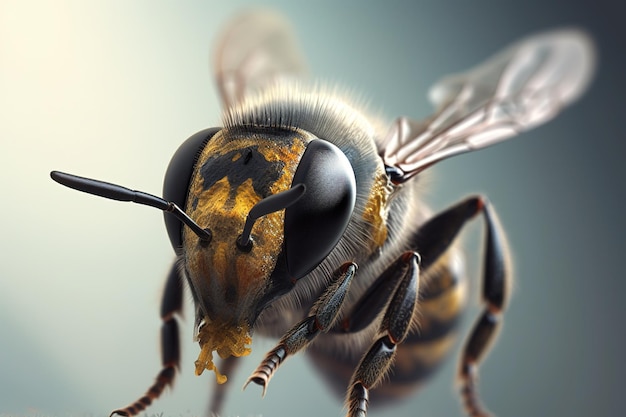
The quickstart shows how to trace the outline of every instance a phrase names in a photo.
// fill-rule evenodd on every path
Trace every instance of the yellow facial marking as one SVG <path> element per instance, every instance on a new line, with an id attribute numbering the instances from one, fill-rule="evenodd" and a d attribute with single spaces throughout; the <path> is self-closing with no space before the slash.
<path id="1" fill-rule="evenodd" d="M 212 187 L 207 190 L 202 190 L 202 184 L 196 181 L 192 185 L 193 188 L 190 189 L 189 195 L 193 195 L 198 196 L 200 200 L 203 200 L 210 196 L 215 205 L 214 209 L 222 208 L 227 202 L 231 188 L 227 178 L 225 177 L 215 183 Z M 192 206 L 190 212 L 194 211 Z"/>
<path id="2" fill-rule="evenodd" d="M 387 220 L 387 205 L 389 194 L 389 190 L 387 176 L 383 173 L 379 173 L 376 178 L 371 190 L 369 199 L 366 204 L 363 214 L 363 219 L 371 225 L 372 231 L 372 238 L 376 246 L 380 246 L 385 242 L 387 235 L 386 218 Z"/>
<path id="3" fill-rule="evenodd" d="M 220 241 L 215 243 L 215 249 L 213 253 L 213 267 L 218 270 L 223 270 L 223 271 L 227 270 L 229 264 L 229 260 L 228 258 L 230 254 L 230 250 L 229 249 L 231 245 L 224 241 Z"/>

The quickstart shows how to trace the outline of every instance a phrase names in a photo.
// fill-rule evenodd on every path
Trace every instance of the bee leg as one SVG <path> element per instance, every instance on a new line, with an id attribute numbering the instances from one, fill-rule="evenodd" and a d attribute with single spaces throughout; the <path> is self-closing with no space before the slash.
<path id="1" fill-rule="evenodd" d="M 311 309 L 309 316 L 293 327 L 282 337 L 275 348 L 268 352 L 264 359 L 247 381 L 244 388 L 251 382 L 263 386 L 263 397 L 266 392 L 267 386 L 274 373 L 287 356 L 292 355 L 304 348 L 318 335 L 328 331 L 335 322 L 339 311 L 357 268 L 356 264 L 348 262 L 340 268 L 334 281 L 324 292 Z"/>
<path id="2" fill-rule="evenodd" d="M 422 257 L 424 269 L 432 265 L 449 246 L 458 232 L 466 222 L 481 212 L 486 224 L 486 234 L 483 265 L 484 270 L 482 296 L 485 306 L 483 313 L 471 332 L 462 354 L 459 372 L 461 384 L 461 393 L 467 413 L 471 416 L 485 416 L 489 415 L 480 403 L 476 387 L 478 365 L 482 356 L 486 354 L 499 326 L 500 316 L 505 306 L 510 275 L 508 264 L 508 251 L 504 236 L 496 216 L 487 200 L 481 197 L 471 197 L 432 218 L 419 229 L 416 238 L 416 245 Z"/>
<path id="3" fill-rule="evenodd" d="M 226 398 L 226 394 L 230 386 L 227 382 L 226 384 L 216 384 L 212 392 L 212 396 L 209 408 L 209 416 L 219 416 Z M 238 357 L 230 356 L 222 360 L 218 368 L 225 375 L 232 375 L 237 367 L 241 362 Z"/>
<path id="4" fill-rule="evenodd" d="M 388 276 L 394 280 L 400 279 L 387 306 L 379 331 L 382 336 L 374 342 L 369 350 L 362 358 L 352 377 L 346 399 L 346 406 L 348 410 L 347 417 L 366 417 L 369 400 L 369 390 L 373 388 L 384 379 L 386 373 L 392 365 L 397 345 L 401 343 L 406 337 L 414 320 L 419 289 L 419 255 L 414 252 L 405 252 L 400 259 L 389 267 L 381 276 Z"/>
<path id="5" fill-rule="evenodd" d="M 161 317 L 163 321 L 161 329 L 162 369 L 156 378 L 156 381 L 152 384 L 143 397 L 126 407 L 112 411 L 111 416 L 116 414 L 128 417 L 137 415 L 161 395 L 165 387 L 172 385 L 180 360 L 180 350 L 178 326 L 175 314 L 180 313 L 183 301 L 183 291 L 182 280 L 175 262 L 172 268 L 167 279 L 161 303 Z"/>

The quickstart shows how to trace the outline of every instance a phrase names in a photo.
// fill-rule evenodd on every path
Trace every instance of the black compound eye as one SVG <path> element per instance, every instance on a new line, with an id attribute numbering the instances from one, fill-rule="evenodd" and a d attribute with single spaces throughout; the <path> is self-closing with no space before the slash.
<path id="1" fill-rule="evenodd" d="M 285 240 L 285 254 L 288 270 L 292 278 L 300 279 L 322 262 L 339 241 L 345 231 L 355 206 L 356 196 L 356 185 L 354 172 L 350 163 L 342 151 L 334 145 L 324 140 L 316 139 L 309 143 L 295 172 L 292 185 L 304 184 L 306 188 L 304 195 L 295 203 L 286 209 L 284 230 Z"/>
<path id="2" fill-rule="evenodd" d="M 163 188 L 163 198 L 167 201 L 173 202 L 177 205 L 184 211 L 192 174 L 198 157 L 208 142 L 221 128 L 208 128 L 196 133 L 183 142 L 171 159 L 166 172 Z M 170 241 L 175 250 L 182 246 L 182 232 L 183 224 L 175 217 L 165 213 L 164 216 L 166 227 Z"/>

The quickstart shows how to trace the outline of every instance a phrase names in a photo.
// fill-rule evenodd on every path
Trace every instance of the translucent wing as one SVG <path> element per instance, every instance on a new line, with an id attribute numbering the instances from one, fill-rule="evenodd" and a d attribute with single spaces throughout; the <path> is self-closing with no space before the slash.
<path id="1" fill-rule="evenodd" d="M 529 37 L 511 46 L 480 65 L 464 73 L 446 77 L 432 87 L 429 97 L 438 110 L 435 114 L 423 122 L 418 122 L 402 117 L 397 119 L 379 150 L 387 166 L 398 168 L 396 182 L 405 181 L 432 164 L 450 156 L 487 147 L 547 121 L 554 117 L 563 107 L 578 98 L 584 91 L 589 83 L 595 67 L 595 56 L 592 42 L 586 34 L 577 30 L 559 30 Z"/>
<path id="2" fill-rule="evenodd" d="M 222 33 L 218 40 L 215 50 L 213 70 L 222 101 L 225 107 L 230 107 L 252 91 L 259 89 L 280 77 L 302 76 L 306 72 L 304 62 L 289 25 L 280 15 L 266 11 L 256 11 L 246 13 L 233 20 Z"/>

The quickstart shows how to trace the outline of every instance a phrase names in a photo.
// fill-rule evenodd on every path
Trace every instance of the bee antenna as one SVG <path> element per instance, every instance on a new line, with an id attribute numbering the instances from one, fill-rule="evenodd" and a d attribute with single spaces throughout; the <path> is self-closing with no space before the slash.
<path id="1" fill-rule="evenodd" d="M 191 229 L 201 240 L 206 242 L 210 241 L 212 236 L 210 231 L 201 227 L 173 202 L 169 202 L 159 197 L 143 192 L 129 189 L 122 186 L 106 182 L 65 173 L 57 171 L 53 171 L 49 174 L 53 180 L 67 187 L 83 192 L 114 200 L 132 202 L 153 207 L 172 214 Z"/>
<path id="2" fill-rule="evenodd" d="M 251 250 L 252 246 L 251 231 L 254 224 L 257 219 L 268 214 L 281 210 L 290 206 L 300 199 L 306 191 L 306 186 L 303 184 L 298 184 L 289 189 L 269 196 L 257 203 L 253 206 L 248 215 L 242 232 L 237 239 L 236 243 L 238 248 L 242 251 L 247 252 Z"/>

